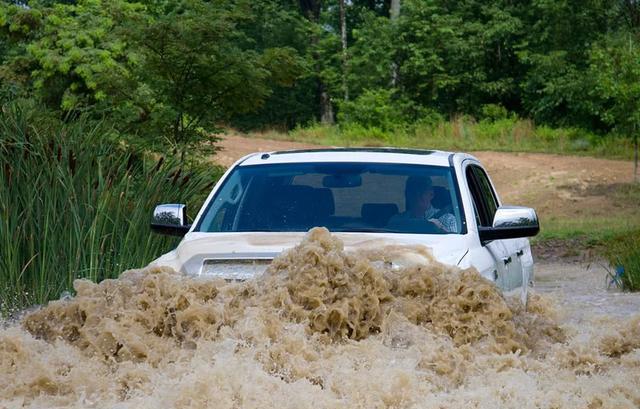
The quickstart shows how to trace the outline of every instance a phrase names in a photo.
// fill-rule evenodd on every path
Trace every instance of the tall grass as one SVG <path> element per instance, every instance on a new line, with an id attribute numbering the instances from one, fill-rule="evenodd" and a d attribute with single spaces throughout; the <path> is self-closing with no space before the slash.
<path id="1" fill-rule="evenodd" d="M 154 157 L 130 151 L 124 144 L 112 141 L 105 137 L 105 127 L 81 119 L 66 124 L 41 114 L 37 107 L 26 104 L 3 106 L 0 120 L 0 312 L 58 298 L 63 290 L 70 289 L 74 279 L 82 277 L 97 281 L 118 276 L 122 270 L 143 266 L 176 244 L 176 240 L 150 234 L 149 223 L 153 207 L 159 202 L 177 202 L 198 205 L 220 174 L 220 170 L 214 167 L 207 171 L 187 170 L 170 158 Z"/>
<path id="2" fill-rule="evenodd" d="M 335 146 L 393 146 L 460 151 L 475 151 L 486 150 L 588 155 L 611 158 L 628 159 L 633 157 L 632 139 L 613 135 L 597 135 L 585 130 L 576 128 L 553 128 L 546 126 L 537 126 L 530 120 L 512 117 L 494 120 L 477 121 L 470 117 L 462 116 L 448 121 L 424 122 L 401 125 L 392 130 L 385 130 L 374 127 L 365 127 L 355 123 L 349 123 L 336 126 L 312 125 L 295 129 L 289 133 L 271 132 L 264 132 L 255 135 L 275 139 L 280 139 Z"/>
<path id="3" fill-rule="evenodd" d="M 622 267 L 623 271 L 621 278 L 622 285 L 624 289 L 632 291 L 640 291 L 640 229 L 618 235 L 611 238 L 604 242 L 604 253 L 612 267 Z"/>

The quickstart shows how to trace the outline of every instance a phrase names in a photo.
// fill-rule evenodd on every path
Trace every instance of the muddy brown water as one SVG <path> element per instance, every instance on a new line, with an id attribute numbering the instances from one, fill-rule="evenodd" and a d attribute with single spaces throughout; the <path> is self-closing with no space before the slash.
<path id="1" fill-rule="evenodd" d="M 507 299 L 473 270 L 462 271 L 432 261 L 427 265 L 387 271 L 383 262 L 396 249 L 379 249 L 357 254 L 345 254 L 341 242 L 322 229 L 313 229 L 300 245 L 277 258 L 262 278 L 244 283 L 189 279 L 169 270 L 151 268 L 126 272 L 118 279 L 97 284 L 77 280 L 75 299 L 53 302 L 0 332 L 0 408 L 404 408 L 640 408 L 640 301 L 637 295 L 607 291 L 601 266 L 546 263 L 538 265 L 536 292 L 530 297 L 528 312 L 515 300 Z"/>

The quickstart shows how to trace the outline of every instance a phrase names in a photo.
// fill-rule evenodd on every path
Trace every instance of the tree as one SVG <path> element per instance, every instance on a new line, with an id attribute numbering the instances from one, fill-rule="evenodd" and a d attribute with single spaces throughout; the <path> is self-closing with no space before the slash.
<path id="1" fill-rule="evenodd" d="M 345 102 L 349 99 L 348 76 L 348 51 L 347 34 L 346 11 L 345 0 L 339 0 L 340 26 L 340 32 L 342 51 L 342 78 L 344 97 Z"/>
<path id="2" fill-rule="evenodd" d="M 397 71 L 395 60 L 398 53 L 399 44 L 393 39 L 397 37 L 397 28 L 388 17 L 381 17 L 369 12 L 363 16 L 363 22 L 361 26 L 353 30 L 353 40 L 349 50 L 349 74 L 348 78 L 351 96 L 355 99 L 367 90 L 388 88 L 392 80 L 394 67 Z"/>
<path id="3" fill-rule="evenodd" d="M 183 152 L 195 143 L 201 141 L 220 121 L 228 119 L 232 114 L 250 111 L 259 107 L 271 91 L 269 84 L 270 80 L 287 81 L 276 76 L 282 71 L 280 64 L 290 58 L 290 49 L 270 49 L 261 54 L 253 50 L 246 36 L 237 26 L 247 18 L 247 9 L 221 1 L 204 2 L 191 0 L 176 3 L 174 8 L 156 18 L 136 33 L 136 41 L 142 60 L 136 73 L 148 88 L 153 104 L 143 108 L 141 115 L 153 125 L 150 129 L 158 131 L 165 136 L 171 146 Z"/>
<path id="4" fill-rule="evenodd" d="M 584 90 L 584 81 L 588 80 L 589 50 L 604 34 L 612 30 L 619 24 L 619 9 L 616 3 L 608 0 L 541 0 L 517 9 L 518 16 L 526 27 L 526 33 L 517 50 L 518 61 L 521 65 L 520 96 L 526 114 L 540 122 L 564 125 L 577 125 L 594 129 L 606 130 L 607 125 L 602 123 L 598 115 L 593 115 L 588 106 L 590 103 Z"/>
<path id="5" fill-rule="evenodd" d="M 640 50 L 637 44 L 638 38 L 631 33 L 624 32 L 607 37 L 602 41 L 594 45 L 590 52 L 589 59 L 589 77 L 593 82 L 593 87 L 590 87 L 590 94 L 595 101 L 592 106 L 593 112 L 601 117 L 603 121 L 619 131 L 628 135 L 632 135 L 634 143 L 634 180 L 638 182 L 638 132 L 640 128 Z"/>
<path id="6" fill-rule="evenodd" d="M 329 89 L 321 74 L 322 68 L 322 62 L 319 44 L 322 33 L 322 29 L 320 26 L 320 20 L 323 4 L 322 0 L 300 0 L 300 6 L 302 15 L 314 26 L 310 34 L 310 47 L 315 70 L 316 70 L 317 93 L 319 101 L 320 111 L 320 121 L 324 124 L 333 124 L 335 121 L 335 117 Z"/>
<path id="7" fill-rule="evenodd" d="M 20 5 L 0 1 L 0 100 L 14 98 L 24 92 L 25 86 L 29 81 L 29 69 L 30 61 L 26 51 L 27 44 L 39 35 L 43 24 L 43 16 L 40 10 L 26 8 Z"/>
<path id="8" fill-rule="evenodd" d="M 530 3 L 507 0 L 224 0 L 0 0 L 0 98 L 5 100 L 20 95 L 36 96 L 67 119 L 84 113 L 113 122 L 118 133 L 129 141 L 165 147 L 187 146 L 209 136 L 220 122 L 243 128 L 292 128 L 318 119 L 326 124 L 348 120 L 340 111 L 359 99 L 367 106 L 379 96 L 393 104 L 401 100 L 407 122 L 422 114 L 483 116 L 486 107 L 498 107 L 542 123 L 582 127 L 604 133 L 619 125 L 604 115 L 618 97 L 589 95 L 593 81 L 591 50 L 615 33 L 636 35 L 640 24 L 640 2 L 633 0 L 539 0 Z"/>
<path id="9" fill-rule="evenodd" d="M 400 0 L 391 0 L 389 14 L 390 12 L 390 19 L 395 23 L 400 15 L 401 5 Z M 393 87 L 396 87 L 398 82 L 398 67 L 397 62 L 393 61 L 390 66 L 391 76 L 391 80 L 390 82 Z"/>
<path id="10" fill-rule="evenodd" d="M 0 76 L 4 70 L 25 76 L 24 85 L 30 89 L 29 93 L 42 99 L 66 118 L 85 112 L 95 119 L 104 119 L 114 124 L 119 137 L 156 149 L 173 149 L 183 157 L 193 146 L 210 137 L 219 122 L 228 120 L 232 115 L 258 109 L 276 86 L 290 86 L 301 70 L 296 50 L 289 47 L 256 48 L 254 39 L 247 34 L 247 27 L 252 27 L 254 15 L 249 2 L 172 0 L 146 5 L 119 0 L 81 0 L 74 4 L 58 4 L 40 9 L 30 9 L 14 6 L 10 14 L 3 10 L 0 27 L 8 32 L 3 38 L 14 32 L 36 33 L 25 37 L 23 58 L 27 63 L 16 65 L 17 57 L 0 67 Z M 21 22 L 34 20 L 33 28 Z"/>
<path id="11" fill-rule="evenodd" d="M 131 50 L 129 42 L 123 34 L 123 28 L 132 21 L 141 18 L 142 7 L 138 4 L 119 1 L 84 0 L 72 5 L 58 4 L 50 8 L 43 9 L 44 16 L 42 30 L 39 36 L 27 46 L 28 54 L 32 58 L 30 74 L 35 93 L 42 97 L 52 107 L 68 112 L 78 112 L 90 110 L 100 114 L 121 108 L 120 101 L 131 98 L 128 91 L 136 88 L 132 76 L 131 70 L 137 62 L 137 55 Z"/>
<path id="12" fill-rule="evenodd" d="M 270 83 L 272 91 L 258 110 L 234 114 L 231 120 L 231 125 L 243 129 L 253 129 L 265 127 L 287 130 L 301 124 L 311 122 L 318 114 L 318 105 L 316 101 L 316 81 L 310 49 L 311 23 L 301 15 L 298 3 L 294 1 L 284 2 L 275 2 L 271 0 L 254 0 L 249 3 L 252 18 L 239 23 L 238 27 L 246 36 L 254 51 L 261 53 L 274 48 L 290 50 L 289 58 L 278 61 L 282 68 L 277 81 Z"/>

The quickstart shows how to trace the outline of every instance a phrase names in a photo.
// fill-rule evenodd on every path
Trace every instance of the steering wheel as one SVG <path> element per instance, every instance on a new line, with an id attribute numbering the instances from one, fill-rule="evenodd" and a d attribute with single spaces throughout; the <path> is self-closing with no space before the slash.
<path id="1" fill-rule="evenodd" d="M 417 218 L 404 218 L 400 219 L 392 219 L 387 225 L 388 228 L 405 232 L 409 234 L 441 234 L 446 232 L 431 222 L 429 220 Z"/>

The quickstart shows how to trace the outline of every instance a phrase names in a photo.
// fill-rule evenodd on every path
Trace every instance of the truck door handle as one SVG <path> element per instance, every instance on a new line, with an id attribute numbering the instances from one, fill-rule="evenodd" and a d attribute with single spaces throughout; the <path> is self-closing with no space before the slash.
<path id="1" fill-rule="evenodd" d="M 503 261 L 505 266 L 512 262 L 512 258 L 510 257 L 506 258 L 503 258 Z"/>
<path id="2" fill-rule="evenodd" d="M 522 249 L 516 252 L 516 256 L 520 257 L 523 256 L 524 252 Z"/>

